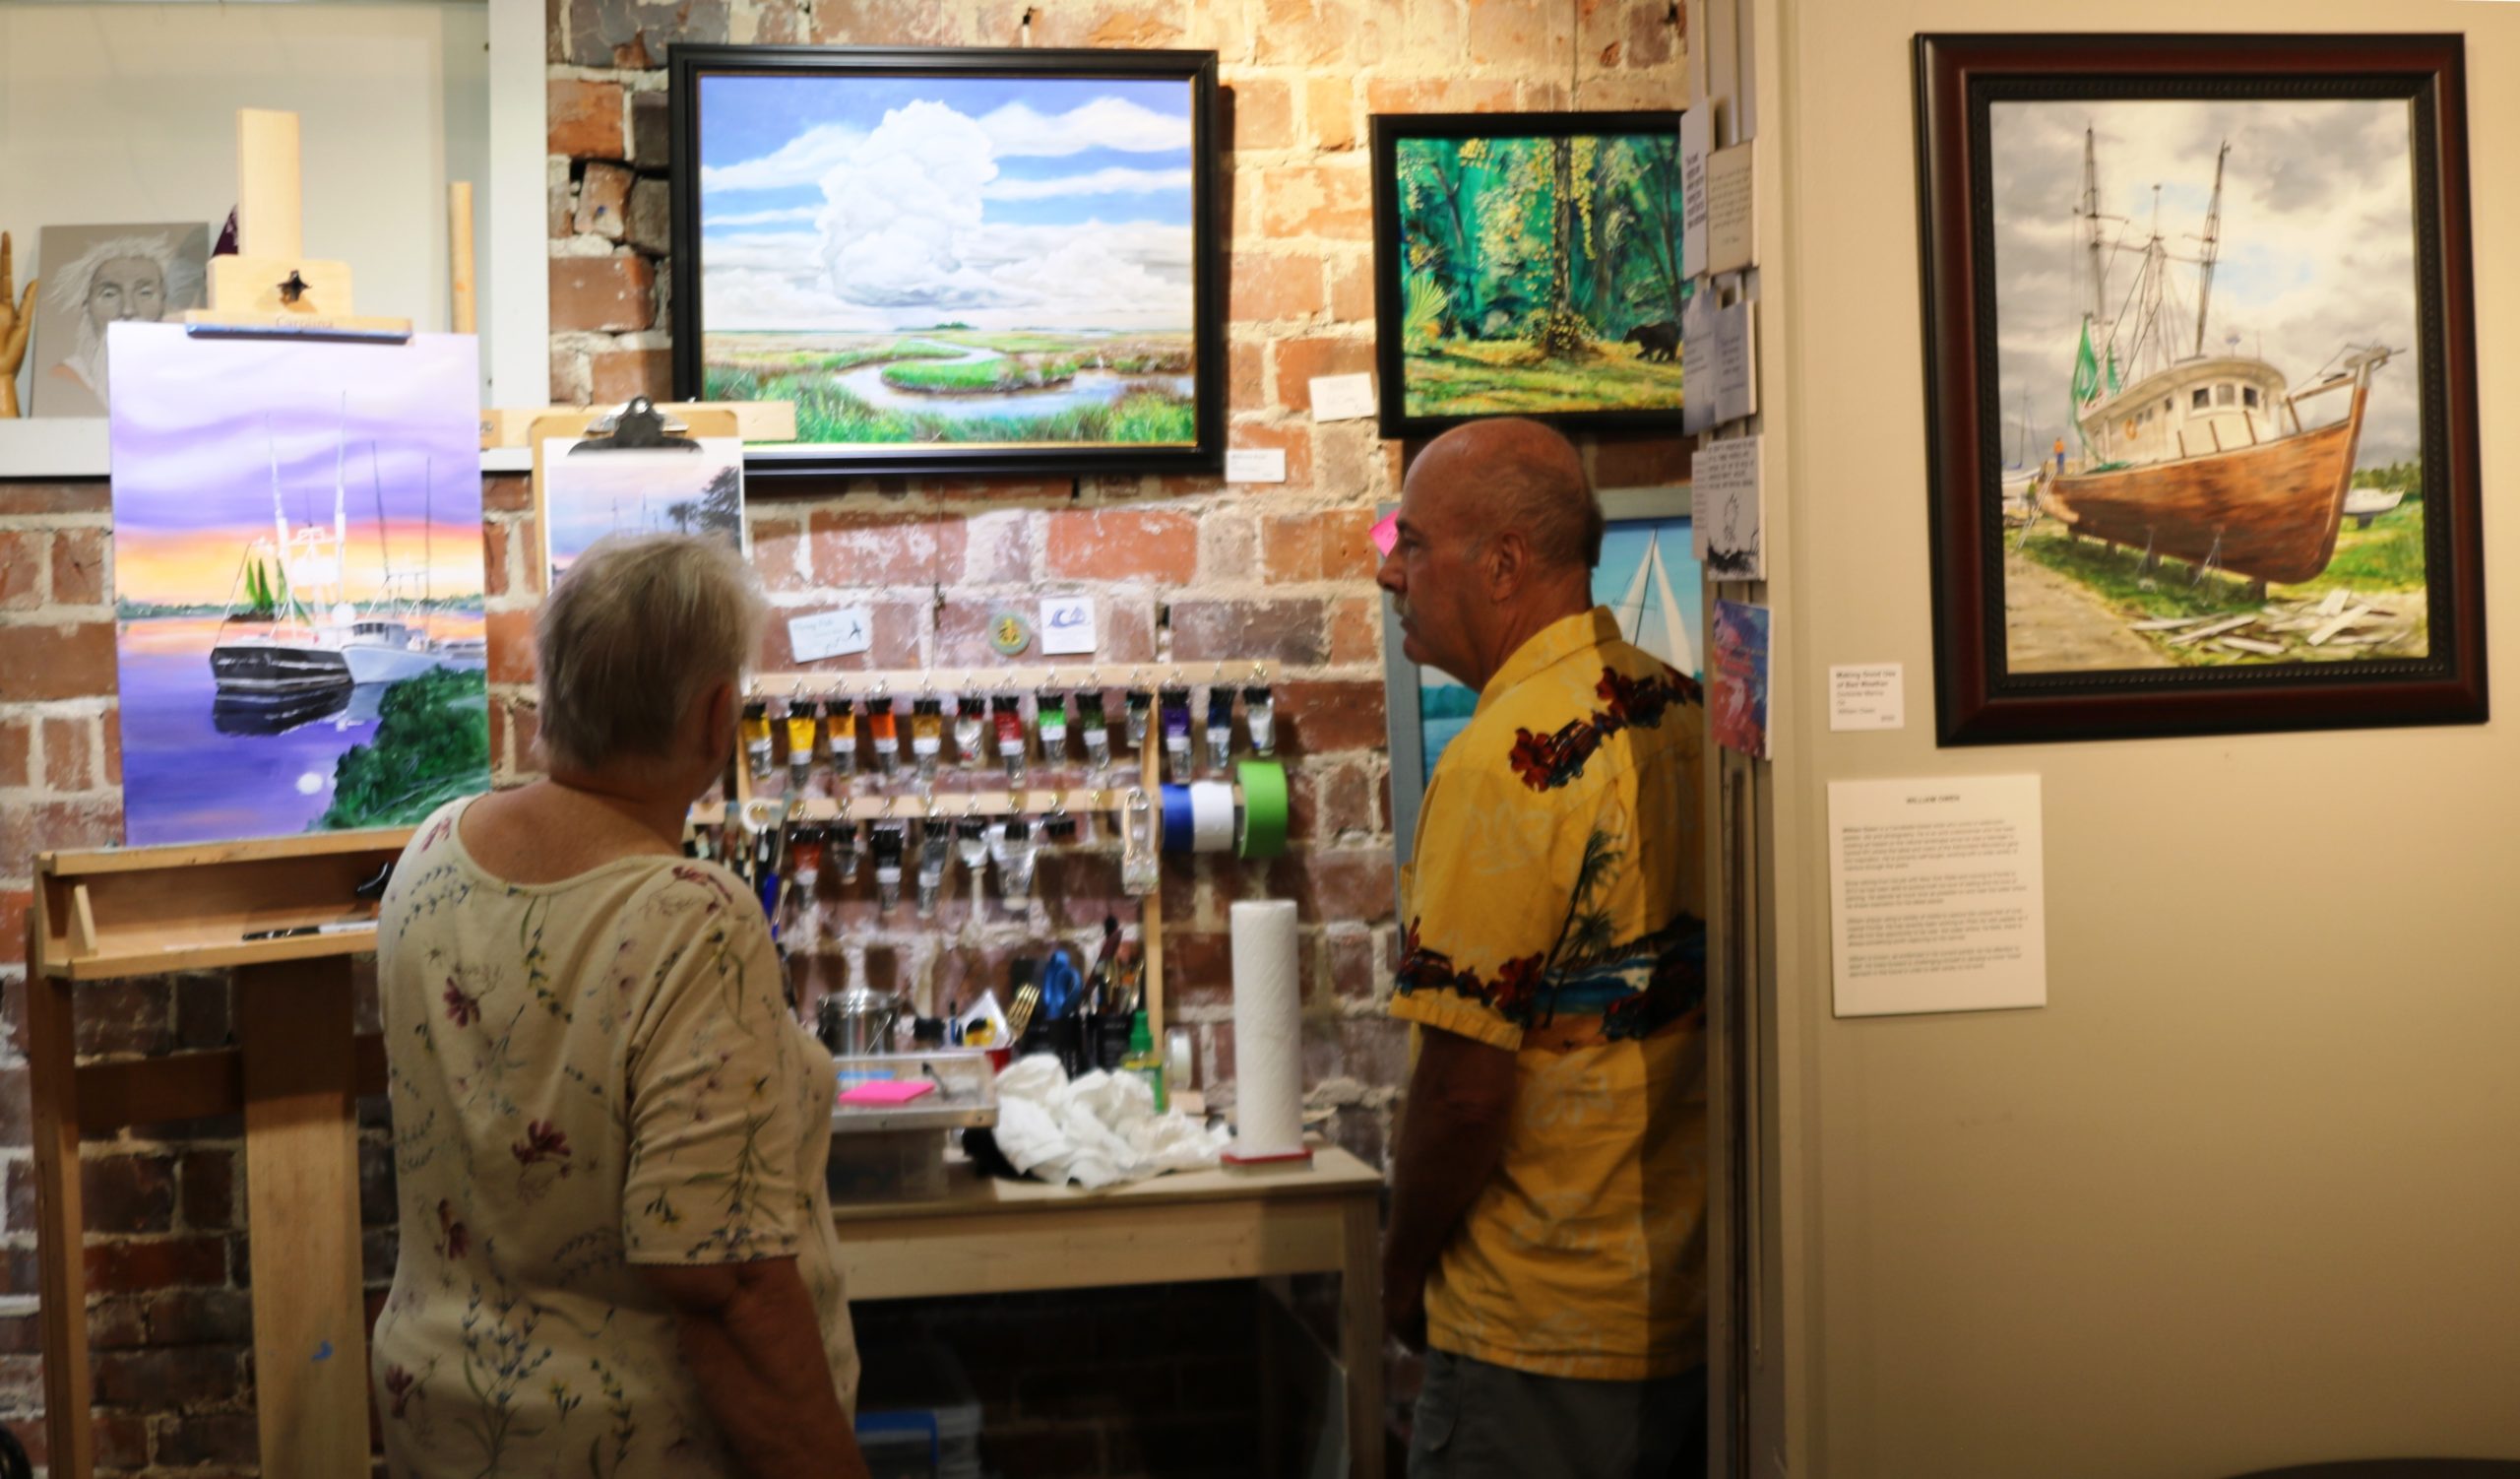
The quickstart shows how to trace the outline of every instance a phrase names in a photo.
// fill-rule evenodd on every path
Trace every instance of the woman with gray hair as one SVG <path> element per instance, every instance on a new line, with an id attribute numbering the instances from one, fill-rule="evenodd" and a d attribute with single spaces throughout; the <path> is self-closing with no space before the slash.
<path id="1" fill-rule="evenodd" d="M 765 616 L 757 582 L 738 554 L 716 540 L 660 536 L 603 539 L 581 555 L 545 602 L 536 629 L 546 781 L 451 804 L 423 824 L 394 872 L 379 930 L 379 982 L 388 1050 L 402 1238 L 395 1279 L 374 1333 L 373 1380 L 392 1475 L 591 1472 L 600 1476 L 865 1476 L 849 1419 L 858 1370 L 825 1183 L 835 1067 L 784 1006 L 781 969 L 762 911 L 728 871 L 681 856 L 686 807 L 724 772 L 735 741 L 742 676 Z"/>

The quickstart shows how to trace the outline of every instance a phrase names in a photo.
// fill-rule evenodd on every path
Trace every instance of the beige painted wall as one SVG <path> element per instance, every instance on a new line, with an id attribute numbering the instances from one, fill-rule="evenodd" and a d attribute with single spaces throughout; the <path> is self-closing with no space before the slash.
<path id="1" fill-rule="evenodd" d="M 1938 751 L 1934 748 L 1910 44 L 1915 32 L 2045 28 L 2467 31 L 2489 612 L 2504 714 L 2520 699 L 2506 655 L 2520 650 L 2520 5 L 2426 0 L 2127 0 L 2108 12 L 1999 0 L 1760 0 L 1785 93 L 1761 177 L 1784 196 L 1767 280 L 1770 428 L 1788 489 L 1776 520 L 1781 678 L 1775 800 L 1785 1319 L 1791 1345 L 1787 1468 L 1844 1479 L 2217 1476 L 2286 1461 L 2415 1453 L 2520 1456 L 2520 739 L 2507 718 L 2488 727 Z M 1824 786 L 1833 778 L 2027 771 L 2045 776 L 2051 997 L 2041 1011 L 1841 1021 L 1830 1017 Z M 1904 661 L 1912 722 L 1898 735 L 1830 735 L 1822 703 L 1829 664 Z"/>

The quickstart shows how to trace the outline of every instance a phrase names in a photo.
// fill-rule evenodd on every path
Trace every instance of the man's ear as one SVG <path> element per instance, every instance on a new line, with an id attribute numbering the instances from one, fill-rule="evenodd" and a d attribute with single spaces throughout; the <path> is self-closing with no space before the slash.
<path id="1" fill-rule="evenodd" d="M 1518 593 L 1530 569 L 1530 549 L 1520 531 L 1509 530 L 1499 534 L 1491 541 L 1485 563 L 1491 601 L 1500 603 L 1510 600 Z"/>

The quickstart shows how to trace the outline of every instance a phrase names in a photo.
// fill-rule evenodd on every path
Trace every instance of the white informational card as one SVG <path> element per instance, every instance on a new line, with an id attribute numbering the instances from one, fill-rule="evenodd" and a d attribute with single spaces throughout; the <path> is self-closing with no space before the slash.
<path id="1" fill-rule="evenodd" d="M 1765 580 L 1762 526 L 1763 502 L 1759 436 L 1718 439 L 1702 445 L 1692 461 L 1693 533 L 1702 531 L 1706 576 L 1716 580 Z"/>
<path id="2" fill-rule="evenodd" d="M 1849 1016 L 2043 1006 L 2047 1000 L 2041 780 L 2035 775 L 1832 782 L 1829 810 L 1835 1014 Z"/>
<path id="3" fill-rule="evenodd" d="M 1745 299 L 1716 310 L 1713 319 L 1713 416 L 1718 426 L 1749 418 L 1756 411 L 1755 303 Z"/>
<path id="4" fill-rule="evenodd" d="M 1715 381 L 1717 301 L 1713 287 L 1701 280 L 1682 308 L 1683 432 L 1692 436 L 1701 433 L 1717 425 L 1717 397 L 1711 388 Z M 1702 383 L 1710 387 L 1704 394 L 1693 389 Z"/>
<path id="5" fill-rule="evenodd" d="M 1889 731 L 1904 728 L 1904 688 L 1903 664 L 1833 666 L 1830 671 L 1831 731 Z"/>
<path id="6" fill-rule="evenodd" d="M 1703 272 L 1719 274 L 1740 271 L 1754 264 L 1756 255 L 1752 184 L 1753 145 L 1741 144 L 1709 155 L 1706 171 L 1707 219 L 1707 252 Z"/>
<path id="7" fill-rule="evenodd" d="M 1714 108 L 1707 104 L 1685 110 L 1680 121 L 1680 160 L 1683 232 L 1681 258 L 1684 276 L 1694 277 L 1703 271 L 1708 255 L 1708 204 L 1706 172 Z"/>
<path id="8" fill-rule="evenodd" d="M 856 607 L 791 617 L 788 622 L 792 659 L 800 663 L 864 653 L 871 649 L 871 609 Z"/>
<path id="9" fill-rule="evenodd" d="M 1308 383 L 1314 418 L 1318 423 L 1371 417 L 1376 411 L 1372 378 L 1369 373 L 1356 373 L 1312 377 Z"/>
<path id="10" fill-rule="evenodd" d="M 1229 483 L 1284 483 L 1287 480 L 1287 454 L 1284 448 L 1229 448 L 1226 455 L 1225 481 Z"/>
<path id="11" fill-rule="evenodd" d="M 1096 652 L 1098 645 L 1095 604 L 1092 598 L 1045 598 L 1041 601 L 1040 629 L 1043 656 L 1087 655 Z"/>

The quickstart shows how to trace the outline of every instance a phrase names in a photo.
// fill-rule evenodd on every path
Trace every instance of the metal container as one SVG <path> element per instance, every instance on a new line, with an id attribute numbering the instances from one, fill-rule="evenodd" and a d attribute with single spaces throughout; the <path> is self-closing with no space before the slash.
<path id="1" fill-rule="evenodd" d="M 894 1052 L 895 1029 L 905 1004 L 899 997 L 856 986 L 822 999 L 817 1009 L 817 1029 L 824 1046 L 837 1057 L 853 1057 Z"/>

